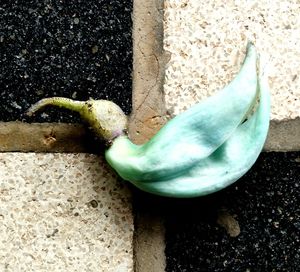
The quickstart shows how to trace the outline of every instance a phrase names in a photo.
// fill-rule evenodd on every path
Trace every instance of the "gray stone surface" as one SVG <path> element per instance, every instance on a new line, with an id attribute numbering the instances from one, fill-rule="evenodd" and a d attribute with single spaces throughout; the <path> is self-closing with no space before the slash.
<path id="1" fill-rule="evenodd" d="M 129 135 L 134 142 L 139 144 L 144 142 L 153 136 L 166 121 L 166 114 L 163 96 L 163 85 L 165 66 L 167 58 L 163 49 L 163 0 L 146 0 L 142 1 L 134 1 L 133 14 L 133 110 L 129 124 Z M 164 227 L 161 217 L 149 212 L 144 209 L 144 205 L 140 203 L 139 192 L 134 192 L 135 198 L 134 202 L 135 220 L 134 250 L 135 266 L 135 272 L 161 272 L 165 270 L 165 260 Z"/>
<path id="2" fill-rule="evenodd" d="M 300 92 L 299 85 L 300 81 L 299 72 L 300 20 L 299 21 L 300 6 L 299 1 L 284 1 L 279 0 L 271 1 L 224 1 L 220 0 L 206 1 L 191 0 L 187 1 L 165 0 L 164 21 L 164 49 L 171 53 L 170 61 L 167 65 L 164 89 L 167 110 L 175 116 L 196 103 L 211 95 L 229 83 L 238 71 L 243 60 L 247 42 L 251 41 L 255 44 L 261 60 L 264 64 L 264 70 L 269 76 L 270 91 L 272 96 L 271 119 L 276 121 L 291 120 L 300 117 Z"/>
<path id="3" fill-rule="evenodd" d="M 102 158 L 94 155 L 72 153 L 66 154 L 4 153 L 0 153 L 0 271 L 118 271 L 122 272 L 133 271 L 133 220 L 130 194 L 128 190 L 107 167 Z"/>

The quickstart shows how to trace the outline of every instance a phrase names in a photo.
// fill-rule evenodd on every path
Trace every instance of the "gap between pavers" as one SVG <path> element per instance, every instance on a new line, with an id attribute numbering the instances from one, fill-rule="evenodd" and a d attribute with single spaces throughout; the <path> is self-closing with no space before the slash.
<path id="1" fill-rule="evenodd" d="M 135 143 L 143 143 L 153 135 L 166 121 L 166 112 L 163 95 L 163 88 L 165 67 L 170 55 L 163 51 L 163 0 L 148 0 L 146 1 L 134 1 L 133 22 L 133 42 L 134 46 L 133 83 L 133 112 L 130 118 L 129 133 Z M 27 124 L 11 122 L 0 124 L 0 131 L 1 151 L 26 151 L 49 152 L 84 152 L 88 150 L 85 144 L 87 132 L 80 124 Z M 135 239 L 134 243 L 135 265 L 135 271 L 141 272 L 146 271 L 164 271 L 165 264 L 164 247 L 164 233 L 163 218 L 159 215 L 159 207 L 152 207 L 152 212 L 143 211 L 136 206 L 140 203 L 134 203 L 135 209 Z M 271 121 L 270 130 L 264 151 L 295 151 L 300 150 L 300 129 L 300 118 L 277 122 Z"/>

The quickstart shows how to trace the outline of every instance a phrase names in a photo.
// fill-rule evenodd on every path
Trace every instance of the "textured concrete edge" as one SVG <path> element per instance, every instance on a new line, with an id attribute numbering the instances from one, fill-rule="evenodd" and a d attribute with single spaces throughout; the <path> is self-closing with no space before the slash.
<path id="1" fill-rule="evenodd" d="M 87 133 L 83 126 L 78 124 L 43 123 L 33 123 L 31 124 L 19 122 L 0 122 L 0 152 L 73 152 L 85 152 L 87 149 L 83 143 Z"/>
<path id="2" fill-rule="evenodd" d="M 133 110 L 130 118 L 129 127 L 129 134 L 132 140 L 137 144 L 145 142 L 155 134 L 166 121 L 166 113 L 163 92 L 163 86 L 165 67 L 167 60 L 163 47 L 163 14 L 164 0 L 149 0 L 141 1 L 135 0 L 133 8 L 133 100 Z M 158 272 L 165 271 L 166 262 L 165 259 L 165 232 L 163 219 L 158 213 L 148 213 L 139 206 L 141 202 L 137 198 L 134 202 L 135 222 L 134 247 L 135 267 L 135 272 Z"/>
<path id="3" fill-rule="evenodd" d="M 278 121 L 271 121 L 270 126 L 268 137 L 266 143 L 264 147 L 264 151 L 276 151 L 280 152 L 289 151 L 300 151 L 300 118 L 296 118 L 296 119 L 277 122 Z"/>
<path id="4" fill-rule="evenodd" d="M 134 246 L 134 254 L 135 258 L 134 260 L 135 272 L 160 272 L 165 271 L 166 264 L 165 255 L 165 234 L 164 219 L 162 215 L 151 213 L 144 211 L 143 212 L 137 211 L 135 215 L 135 219 Z M 138 208 L 134 206 L 134 208 Z"/>
<path id="5" fill-rule="evenodd" d="M 163 50 L 163 0 L 147 0 L 145 1 L 134 1 L 133 18 L 133 106 L 133 110 L 130 117 L 129 130 L 131 139 L 136 143 L 142 143 L 146 141 L 159 130 L 159 129 L 166 121 L 166 112 L 163 91 L 163 86 L 165 71 L 165 65 L 168 60 L 167 56 Z"/>

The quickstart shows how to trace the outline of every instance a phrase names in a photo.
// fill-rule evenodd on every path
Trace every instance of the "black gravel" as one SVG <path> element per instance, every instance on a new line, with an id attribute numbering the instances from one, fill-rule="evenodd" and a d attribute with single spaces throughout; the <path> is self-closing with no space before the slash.
<path id="1" fill-rule="evenodd" d="M 243 271 L 300 271 L 300 153 L 263 153 L 251 171 L 243 178 L 232 186 L 218 193 L 202 198 L 192 200 L 172 201 L 166 205 L 166 243 L 167 271 Z M 217 223 L 218 214 L 224 210 L 236 219 L 240 227 L 240 234 L 236 237 L 231 237 L 224 228 Z"/>
<path id="2" fill-rule="evenodd" d="M 67 1 L 61 0 L 13 0 L 0 2 L 0 120 L 4 121 L 19 120 L 24 120 L 23 112 L 33 103 L 42 98 L 53 96 L 63 96 L 83 100 L 90 98 L 112 100 L 121 106 L 127 114 L 131 109 L 132 35 L 132 0 L 71 0 Z M 47 113 L 26 121 L 50 121 L 71 122 L 79 120 L 57 109 L 45 111 Z"/>

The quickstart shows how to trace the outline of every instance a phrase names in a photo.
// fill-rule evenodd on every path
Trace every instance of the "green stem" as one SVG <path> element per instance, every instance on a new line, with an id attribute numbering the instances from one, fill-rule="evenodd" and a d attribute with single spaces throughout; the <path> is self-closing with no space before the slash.
<path id="1" fill-rule="evenodd" d="M 96 136 L 102 138 L 109 143 L 110 143 L 116 138 L 122 135 L 124 135 L 127 128 L 127 117 L 119 106 L 112 102 L 107 100 L 93 100 L 91 99 L 87 101 L 76 101 L 68 98 L 60 97 L 44 98 L 33 105 L 32 105 L 26 113 L 28 116 L 32 116 L 36 112 L 42 109 L 47 106 L 55 106 L 78 112 L 83 120 L 87 122 L 89 126 L 94 132 Z"/>
<path id="2" fill-rule="evenodd" d="M 81 101 L 75 101 L 71 99 L 67 98 L 59 97 L 53 97 L 49 98 L 45 98 L 39 101 L 33 105 L 27 110 L 26 115 L 31 116 L 36 112 L 42 109 L 47 106 L 51 105 L 52 106 L 56 106 L 78 112 L 80 113 L 81 112 L 83 107 L 85 104 L 85 102 Z"/>

